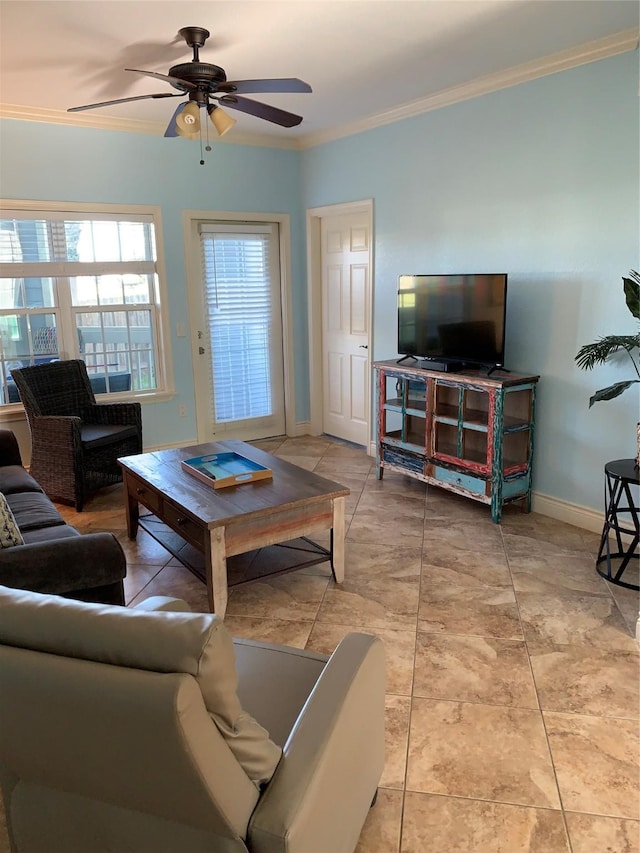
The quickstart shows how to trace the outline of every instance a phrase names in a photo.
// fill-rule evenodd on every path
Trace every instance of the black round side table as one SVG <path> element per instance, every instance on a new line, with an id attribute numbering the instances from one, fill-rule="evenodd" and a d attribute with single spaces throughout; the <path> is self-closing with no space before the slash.
<path id="1" fill-rule="evenodd" d="M 638 548 L 640 540 L 640 509 L 634 502 L 631 486 L 640 484 L 640 470 L 633 459 L 623 459 L 610 462 L 605 465 L 605 520 L 596 565 L 597 572 L 609 582 L 634 590 L 640 590 L 640 586 L 621 579 L 631 559 L 640 559 Z M 615 533 L 617 551 L 613 554 L 610 549 L 610 533 Z M 623 545 L 621 533 L 632 537 L 627 547 Z M 616 571 L 612 566 L 612 559 L 623 558 Z M 606 572 L 599 567 L 602 562 L 606 562 Z M 626 505 L 621 502 L 626 499 Z"/>

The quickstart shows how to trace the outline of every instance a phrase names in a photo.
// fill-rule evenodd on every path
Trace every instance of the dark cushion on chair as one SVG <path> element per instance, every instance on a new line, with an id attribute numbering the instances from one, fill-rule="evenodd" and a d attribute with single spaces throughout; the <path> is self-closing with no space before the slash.
<path id="1" fill-rule="evenodd" d="M 37 528 L 42 528 L 65 524 L 64 520 L 58 511 L 48 498 L 43 493 L 31 492 L 7 494 L 7 501 L 19 527 L 22 532 Z"/>
<path id="2" fill-rule="evenodd" d="M 90 449 L 113 443 L 115 438 L 122 440 L 137 436 L 137 430 L 135 426 L 112 425 L 83 425 L 81 428 L 81 439 L 85 448 Z"/>
<path id="3" fill-rule="evenodd" d="M 131 390 L 131 373 L 111 373 L 108 375 L 109 383 L 109 390 L 112 392 L 121 392 Z M 107 379 L 105 374 L 91 374 L 89 378 L 92 388 L 95 394 L 102 394 L 107 393 Z"/>
<path id="4" fill-rule="evenodd" d="M 20 465 L 5 465 L 0 468 L 0 492 L 6 495 L 16 492 L 41 492 L 43 491 L 34 478 L 30 476 L 26 470 Z"/>
<path id="5" fill-rule="evenodd" d="M 20 397 L 18 390 L 14 381 L 10 379 L 7 379 L 8 403 L 17 403 L 21 402 Z"/>

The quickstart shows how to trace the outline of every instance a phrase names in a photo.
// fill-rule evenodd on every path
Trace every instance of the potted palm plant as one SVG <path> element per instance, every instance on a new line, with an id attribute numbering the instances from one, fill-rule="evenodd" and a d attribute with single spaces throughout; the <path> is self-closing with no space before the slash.
<path id="1" fill-rule="evenodd" d="M 619 396 L 633 385 L 640 383 L 640 369 L 638 356 L 640 352 L 640 330 L 634 335 L 610 335 L 599 338 L 593 343 L 582 346 L 574 359 L 580 368 L 591 371 L 596 365 L 606 363 L 618 353 L 626 352 L 633 366 L 635 373 L 635 378 L 618 382 L 597 391 L 590 397 L 589 404 L 590 408 L 596 402 L 611 400 Z M 640 276 L 637 271 L 631 270 L 628 277 L 622 277 L 623 287 L 627 307 L 636 320 L 640 321 Z M 637 446 L 636 465 L 640 464 L 640 421 L 637 425 Z"/>

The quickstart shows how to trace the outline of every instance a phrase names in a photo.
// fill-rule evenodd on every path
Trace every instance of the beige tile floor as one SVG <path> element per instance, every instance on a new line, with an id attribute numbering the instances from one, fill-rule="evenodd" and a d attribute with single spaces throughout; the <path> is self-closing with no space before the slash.
<path id="1" fill-rule="evenodd" d="M 234 635 L 289 644 L 330 653 L 347 631 L 366 631 L 382 637 L 387 653 L 387 753 L 380 794 L 364 828 L 357 853 L 640 853 L 638 649 L 633 637 L 639 594 L 607 584 L 593 570 L 599 536 L 539 515 L 508 508 L 500 526 L 491 523 L 488 508 L 393 473 L 376 481 L 373 461 L 362 450 L 324 438 L 305 437 L 258 442 L 265 450 L 348 486 L 345 583 L 336 586 L 326 564 L 231 589 L 226 623 Z M 183 597 L 195 609 L 207 609 L 204 586 L 142 530 L 134 544 L 126 538 L 121 485 L 98 493 L 79 515 L 66 507 L 64 516 L 81 530 L 114 530 L 128 555 L 127 603 L 132 604 L 159 593 Z"/>

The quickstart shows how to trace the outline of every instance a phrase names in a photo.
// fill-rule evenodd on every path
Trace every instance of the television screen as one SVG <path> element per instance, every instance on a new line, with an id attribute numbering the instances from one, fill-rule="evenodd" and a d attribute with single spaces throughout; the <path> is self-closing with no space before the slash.
<path id="1" fill-rule="evenodd" d="M 449 363 L 462 363 L 495 367 L 503 365 L 504 353 L 507 274 L 462 274 L 458 275 L 400 275 L 398 285 L 398 352 L 403 355 Z"/>

